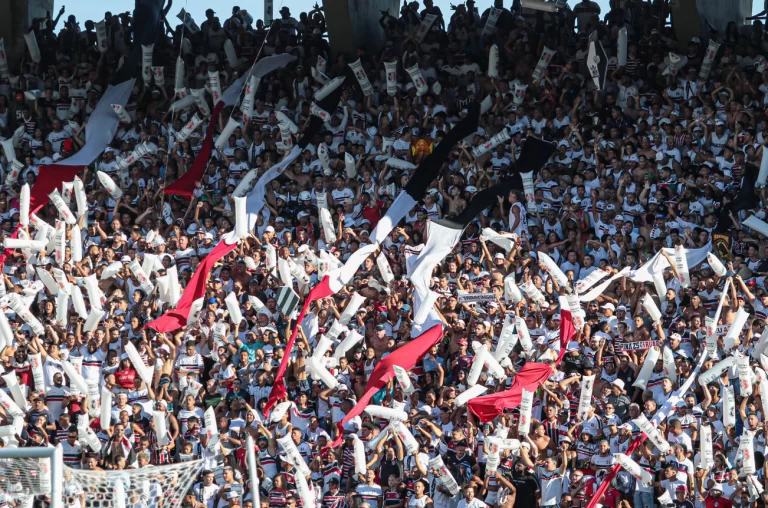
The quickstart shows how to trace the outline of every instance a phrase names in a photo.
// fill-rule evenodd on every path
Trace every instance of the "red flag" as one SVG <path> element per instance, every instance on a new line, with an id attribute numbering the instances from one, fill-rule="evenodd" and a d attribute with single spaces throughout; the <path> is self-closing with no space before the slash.
<path id="1" fill-rule="evenodd" d="M 194 301 L 205 296 L 208 278 L 214 265 L 237 247 L 237 242 L 230 244 L 221 239 L 210 253 L 203 259 L 186 287 L 175 309 L 168 311 L 162 316 L 148 323 L 145 327 L 150 327 L 159 332 L 168 332 L 176 330 L 186 325 L 189 312 Z"/>
<path id="2" fill-rule="evenodd" d="M 201 150 L 195 159 L 191 168 L 174 182 L 166 187 L 164 191 L 165 195 L 179 195 L 191 198 L 195 187 L 195 182 L 201 180 L 209 163 L 213 147 L 213 137 L 218 117 L 224 106 L 223 102 L 219 101 L 214 108 L 209 121 L 207 131 L 202 146 Z"/>
<path id="3" fill-rule="evenodd" d="M 49 194 L 55 190 L 61 190 L 62 183 L 72 181 L 79 172 L 85 169 L 85 166 L 57 165 L 44 165 L 39 167 L 39 172 L 34 184 L 30 191 L 30 213 L 35 213 L 50 201 Z"/>
<path id="4" fill-rule="evenodd" d="M 285 353 L 274 379 L 273 386 L 264 410 L 266 414 L 276 403 L 284 398 L 287 394 L 286 388 L 283 381 L 284 374 L 290 360 L 290 353 L 294 345 L 298 330 L 312 302 L 316 300 L 328 297 L 335 293 L 332 289 L 329 283 L 329 277 L 325 276 L 308 294 L 290 337 L 286 345 Z"/>
<path id="5" fill-rule="evenodd" d="M 343 440 L 343 424 L 363 412 L 373 395 L 383 388 L 394 375 L 393 365 L 397 365 L 407 370 L 412 369 L 416 364 L 443 336 L 443 328 L 441 324 L 431 328 L 404 346 L 383 358 L 375 367 L 367 384 L 364 395 L 358 400 L 352 409 L 338 424 L 339 436 L 331 446 L 339 446 Z"/>
<path id="6" fill-rule="evenodd" d="M 520 405 L 522 397 L 522 390 L 533 391 L 542 383 L 553 374 L 553 369 L 547 364 L 528 362 L 523 367 L 515 376 L 510 389 L 473 399 L 468 402 L 469 410 L 482 422 L 489 422 L 499 415 L 507 408 L 512 408 Z"/>
<path id="7" fill-rule="evenodd" d="M 489 422 L 499 415 L 506 409 L 515 407 L 520 405 L 522 397 L 522 390 L 535 391 L 547 378 L 553 374 L 553 369 L 547 364 L 529 362 L 516 374 L 511 386 L 508 390 L 491 394 L 473 399 L 468 402 L 468 408 L 482 422 Z M 560 346 L 560 354 L 554 365 L 559 364 L 565 354 L 567 344 L 575 333 L 570 311 L 561 310 Z"/>
<path id="8" fill-rule="evenodd" d="M 568 342 L 569 342 L 576 333 L 576 330 L 573 324 L 571 311 L 567 310 L 561 309 L 560 314 L 561 319 L 560 332 L 560 352 L 557 360 L 555 363 L 556 365 L 560 363 L 565 355 Z"/>

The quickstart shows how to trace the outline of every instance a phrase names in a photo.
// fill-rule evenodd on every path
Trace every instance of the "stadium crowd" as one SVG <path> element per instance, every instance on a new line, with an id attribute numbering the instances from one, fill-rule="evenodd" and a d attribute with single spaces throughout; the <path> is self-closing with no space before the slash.
<path id="1" fill-rule="evenodd" d="M 85 212 L 65 224 L 57 200 L 41 207 L 19 231 L 26 183 L 34 190 L 40 168 L 73 156 L 86 144 L 90 115 L 135 44 L 132 14 L 106 12 L 104 26 L 59 13 L 31 25 L 39 52 L 0 72 L 0 131 L 4 135 L 0 200 L 3 239 L 60 229 L 43 249 L 5 251 L 0 301 L 9 324 L 1 323 L 4 392 L 2 446 L 62 446 L 66 465 L 74 469 L 125 470 L 202 459 L 200 476 L 178 502 L 185 508 L 236 508 L 314 506 L 329 508 L 635 507 L 740 508 L 766 506 L 764 455 L 768 428 L 764 406 L 768 304 L 766 230 L 758 231 L 767 211 L 758 174 L 768 131 L 768 42 L 760 20 L 679 43 L 667 22 L 669 1 L 612 0 L 609 13 L 590 0 L 574 0 L 556 12 L 469 0 L 444 13 L 429 0 L 405 2 L 400 12 L 381 12 L 384 49 L 343 55 L 329 45 L 323 8 L 294 16 L 287 1 L 270 24 L 241 8 L 205 12 L 200 26 L 172 14 L 169 0 L 151 54 L 152 78 L 136 80 L 118 131 L 98 159 L 78 173 L 87 200 Z M 534 170 L 532 192 L 519 189 L 494 201 L 468 225 L 453 252 L 434 266 L 431 282 L 443 328 L 439 340 L 402 375 L 390 376 L 369 402 L 376 407 L 347 419 L 381 361 L 419 339 L 408 261 L 422 253 L 431 222 L 457 218 L 478 193 L 522 171 Z M 428 155 L 475 104 L 486 100 L 479 128 L 440 161 L 441 174 L 342 290 L 312 303 L 302 324 L 295 321 L 310 288 L 371 240 L 371 233 Z M 246 192 L 301 139 L 314 112 L 313 94 L 358 61 L 373 90 L 345 81 L 340 103 L 290 166 L 267 186 L 260 223 L 234 249 L 211 267 L 203 260 L 234 227 L 239 184 Z M 258 81 L 252 109 L 224 108 L 239 124 L 215 149 L 190 196 L 165 193 L 203 154 L 216 73 L 221 91 L 247 72 L 256 58 L 292 54 L 296 61 Z M 512 389 L 517 373 L 534 361 L 552 369 L 527 402 L 506 403 L 490 418 L 459 395 L 477 385 L 471 400 Z M 184 326 L 161 333 L 150 323 L 170 310 L 199 269 L 209 270 L 202 303 Z M 532 138 L 555 145 L 554 153 L 541 168 L 518 168 L 516 163 Z M 86 508 L 93 493 L 70 476 L 63 487 L 69 508 Z M 608 66 L 595 81 L 588 59 L 591 40 L 604 48 Z M 248 480 L 247 436 L 255 441 L 259 496 Z M 513 329 L 514 345 L 498 357 L 499 376 L 489 358 Z M 64 206 L 75 210 L 78 182 L 60 189 Z M 288 396 L 266 409 L 277 376 Z M 639 281 L 650 260 L 668 268 Z M 202 101 L 170 106 L 206 86 Z M 21 495 L 1 487 L 4 502 L 18 507 Z M 714 253 L 685 266 L 680 253 Z M 578 312 L 566 299 L 590 293 Z M 475 150 L 496 136 L 504 140 L 489 151 Z M 227 123 L 220 115 L 212 130 L 216 139 Z M 295 266 L 286 277 L 273 256 Z M 184 134 L 184 126 L 198 114 L 204 121 Z M 73 379 L 71 368 L 89 385 L 86 394 Z M 87 322 L 95 305 L 103 309 L 97 322 Z M 561 338 L 566 318 L 577 330 Z M 147 148 L 139 158 L 124 162 L 139 146 Z M 620 59 L 619 40 L 626 36 L 627 55 Z M 386 417 L 387 410 L 406 415 L 404 422 Z M 639 428 L 650 419 L 658 435 Z M 639 466 L 633 475 L 619 455 Z M 410 77 L 416 67 L 424 83 Z"/>

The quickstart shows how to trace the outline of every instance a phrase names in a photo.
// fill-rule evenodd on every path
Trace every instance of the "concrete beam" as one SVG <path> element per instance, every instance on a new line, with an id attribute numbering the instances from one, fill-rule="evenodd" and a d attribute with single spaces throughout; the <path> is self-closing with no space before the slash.
<path id="1" fill-rule="evenodd" d="M 329 41 L 333 51 L 348 54 L 354 54 L 357 48 L 363 47 L 371 51 L 377 51 L 381 49 L 385 42 L 384 32 L 378 22 L 381 15 L 380 11 L 388 9 L 391 15 L 399 17 L 400 0 L 324 0 L 323 5 L 328 31 Z"/>

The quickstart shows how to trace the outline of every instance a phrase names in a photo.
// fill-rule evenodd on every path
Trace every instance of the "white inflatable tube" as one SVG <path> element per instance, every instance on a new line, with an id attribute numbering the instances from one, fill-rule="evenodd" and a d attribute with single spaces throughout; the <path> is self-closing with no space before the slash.
<path id="1" fill-rule="evenodd" d="M 103 271 L 101 276 L 101 280 L 105 280 L 109 279 L 113 277 L 123 269 L 123 263 L 119 261 L 114 261 L 107 266 Z"/>
<path id="2" fill-rule="evenodd" d="M 411 432 L 400 420 L 396 422 L 392 422 L 391 425 L 406 448 L 408 455 L 414 455 L 418 453 L 419 447 L 418 443 Z"/>
<path id="3" fill-rule="evenodd" d="M 249 235 L 249 225 L 247 217 L 247 197 L 234 197 L 235 219 L 235 234 L 238 239 L 246 239 Z"/>
<path id="4" fill-rule="evenodd" d="M 487 387 L 480 385 L 475 385 L 470 387 L 466 390 L 459 394 L 455 399 L 455 403 L 456 407 L 462 407 L 470 400 L 474 398 L 478 397 L 482 395 L 487 391 Z"/>
<path id="5" fill-rule="evenodd" d="M 292 403 L 289 400 L 284 402 L 280 403 L 275 406 L 270 414 L 269 421 L 271 423 L 279 423 L 282 417 L 291 406 Z"/>
<path id="6" fill-rule="evenodd" d="M 228 64 L 233 68 L 237 68 L 238 62 L 236 51 L 232 42 L 230 39 L 227 39 L 224 44 L 223 47 Z"/>
<path id="7" fill-rule="evenodd" d="M 195 103 L 195 96 L 191 95 L 186 95 L 173 103 L 169 108 L 171 112 L 177 112 L 189 107 Z"/>
<path id="8" fill-rule="evenodd" d="M 355 473 L 363 475 L 366 473 L 367 469 L 366 457 L 364 445 L 360 438 L 355 434 L 351 434 L 353 438 L 354 455 L 355 467 Z"/>
<path id="9" fill-rule="evenodd" d="M 172 265 L 167 271 L 167 275 L 169 283 L 168 287 L 168 291 L 169 303 L 175 307 L 181 297 L 181 288 L 179 283 L 178 272 L 178 265 Z"/>
<path id="10" fill-rule="evenodd" d="M 82 216 L 88 212 L 87 196 L 85 192 L 84 185 L 82 181 L 79 177 L 75 176 L 73 183 L 73 190 L 77 205 L 78 217 Z"/>
<path id="11" fill-rule="evenodd" d="M 644 309 L 648 314 L 651 318 L 652 322 L 659 322 L 661 316 L 661 312 L 656 305 L 652 298 L 649 294 L 645 294 L 642 301 L 642 305 Z"/>
<path id="12" fill-rule="evenodd" d="M 29 220 L 30 188 L 28 183 L 26 183 L 21 187 L 20 198 L 20 222 L 23 227 L 29 227 Z"/>
<path id="13" fill-rule="evenodd" d="M 55 311 L 56 321 L 62 326 L 67 326 L 68 322 L 68 304 L 69 296 L 68 292 L 64 291 L 59 291 L 56 297 L 55 307 Z"/>
<path id="14" fill-rule="evenodd" d="M 764 236 L 768 236 L 768 224 L 760 219 L 753 215 L 742 222 L 742 225 L 746 226 L 756 231 Z"/>
<path id="15" fill-rule="evenodd" d="M 545 46 L 542 50 L 542 53 L 538 62 L 532 74 L 532 82 L 535 83 L 540 79 L 543 73 L 548 67 L 556 51 Z"/>
<path id="16" fill-rule="evenodd" d="M 110 428 L 111 424 L 112 400 L 113 396 L 111 391 L 107 387 L 102 387 L 101 390 L 100 423 L 101 428 L 106 431 Z"/>
<path id="17" fill-rule="evenodd" d="M 372 417 L 388 420 L 392 422 L 400 422 L 408 420 L 408 415 L 405 411 L 386 407 L 378 405 L 367 405 L 364 411 Z"/>
<path id="18" fill-rule="evenodd" d="M 651 374 L 655 366 L 656 362 L 659 358 L 661 354 L 657 348 L 651 348 L 647 353 L 640 371 L 636 379 L 631 386 L 638 387 L 645 390 Z"/>
<path id="19" fill-rule="evenodd" d="M 243 320 L 243 316 L 241 311 L 239 302 L 237 296 L 234 292 L 230 292 L 225 299 L 225 303 L 231 319 L 233 322 L 235 327 L 237 328 L 242 320 Z"/>
<path id="20" fill-rule="evenodd" d="M 328 388 L 332 389 L 337 387 L 339 383 L 337 379 L 320 363 L 322 360 L 311 357 L 306 359 L 306 366 L 312 378 L 322 381 Z"/>
<path id="21" fill-rule="evenodd" d="M 569 283 L 567 276 L 563 272 L 557 265 L 553 259 L 544 252 L 538 252 L 539 261 L 550 275 L 557 281 L 558 285 L 562 288 L 568 287 Z"/>
<path id="22" fill-rule="evenodd" d="M 74 262 L 78 262 L 82 261 L 83 257 L 82 249 L 83 245 L 81 233 L 80 229 L 78 225 L 74 225 L 71 230 L 71 257 Z"/>
<path id="23" fill-rule="evenodd" d="M 144 365 L 144 363 L 134 345 L 129 340 L 123 347 L 124 351 L 128 356 L 140 376 L 147 386 L 151 385 L 153 377 L 153 371 Z"/>
<path id="24" fill-rule="evenodd" d="M 182 142 L 186 140 L 202 123 L 202 118 L 196 113 L 182 128 L 179 132 L 177 136 L 177 141 Z"/>
<path id="25" fill-rule="evenodd" d="M 711 252 L 707 254 L 707 260 L 709 264 L 712 269 L 718 276 L 723 277 L 727 276 L 727 269 L 719 259 Z"/>
<path id="26" fill-rule="evenodd" d="M 58 190 L 55 190 L 49 194 L 49 197 L 60 214 L 68 225 L 73 225 L 77 222 L 75 217 L 69 208 L 64 201 L 60 194 Z"/>
<path id="27" fill-rule="evenodd" d="M 72 299 L 72 303 L 75 311 L 81 319 L 87 319 L 88 315 L 82 294 L 82 293 L 79 287 L 75 285 L 72 285 L 70 295 Z"/>
<path id="28" fill-rule="evenodd" d="M 126 124 L 130 124 L 132 120 L 128 113 L 125 109 L 123 105 L 117 104 L 111 104 L 111 106 L 116 115 L 118 116 L 120 123 Z"/>
<path id="29" fill-rule="evenodd" d="M 345 169 L 347 178 L 354 178 L 357 172 L 356 169 L 356 163 L 354 158 L 349 152 L 345 152 Z"/>
<path id="30" fill-rule="evenodd" d="M 488 356 L 488 350 L 487 345 L 483 345 L 480 350 L 476 354 L 471 367 L 469 373 L 467 377 L 467 385 L 471 387 L 477 384 L 480 374 L 481 374 L 486 361 L 486 356 Z"/>
<path id="31" fill-rule="evenodd" d="M 104 20 L 95 23 L 95 30 L 97 38 L 97 45 L 99 52 L 104 53 L 108 50 L 108 44 L 107 35 L 106 24 Z"/>
<path id="32" fill-rule="evenodd" d="M 239 121 L 235 120 L 234 118 L 230 117 L 228 121 L 215 143 L 216 149 L 223 150 L 228 144 L 229 138 L 240 125 Z"/>
<path id="33" fill-rule="evenodd" d="M 491 78 L 499 78 L 498 64 L 499 60 L 499 47 L 495 44 L 490 47 L 489 53 L 489 61 L 487 75 Z"/>
<path id="34" fill-rule="evenodd" d="M 337 360 L 346 355 L 347 352 L 363 339 L 362 335 L 355 330 L 350 330 L 347 334 L 345 338 L 335 349 L 333 357 L 337 359 Z"/>
<path id="35" fill-rule="evenodd" d="M 627 63 L 628 45 L 628 32 L 626 27 L 622 27 L 618 32 L 617 51 L 617 65 L 620 67 L 626 67 Z"/>
<path id="36" fill-rule="evenodd" d="M 88 332 L 94 330 L 98 325 L 104 317 L 105 311 L 96 308 L 92 308 L 83 326 L 83 331 Z"/>
<path id="37" fill-rule="evenodd" d="M 3 379 L 11 394 L 15 403 L 20 407 L 26 407 L 26 399 L 18 383 L 15 371 L 11 371 L 10 373 L 2 375 L 2 379 Z"/>
<path id="38" fill-rule="evenodd" d="M 203 118 L 208 117 L 211 112 L 210 108 L 205 98 L 206 88 L 200 88 L 198 89 L 192 89 L 191 92 L 195 100 L 195 104 L 197 105 L 200 112 Z"/>
<path id="39" fill-rule="evenodd" d="M 247 123 L 252 115 L 255 99 L 255 95 L 259 85 L 260 80 L 255 75 L 251 75 L 248 81 L 240 108 L 243 115 L 243 119 L 244 123 Z"/>
<path id="40" fill-rule="evenodd" d="M 62 360 L 61 362 L 64 372 L 68 377 L 70 382 L 70 386 L 77 388 L 80 392 L 84 396 L 88 394 L 88 386 L 85 380 L 79 372 L 74 367 L 69 360 Z"/>

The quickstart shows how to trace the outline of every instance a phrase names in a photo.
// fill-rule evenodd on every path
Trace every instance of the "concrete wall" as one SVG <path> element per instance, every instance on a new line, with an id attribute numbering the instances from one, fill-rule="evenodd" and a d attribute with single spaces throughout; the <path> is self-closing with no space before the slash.
<path id="1" fill-rule="evenodd" d="M 0 0 L 0 36 L 4 41 L 4 45 L 9 61 L 10 68 L 13 75 L 16 71 L 17 67 L 24 55 L 25 47 L 25 41 L 23 36 L 29 25 L 29 0 Z"/>
<path id="2" fill-rule="evenodd" d="M 32 19 L 45 17 L 47 12 L 51 12 L 51 16 L 54 20 L 59 11 L 54 12 L 54 0 L 28 0 L 28 18 L 30 22 Z M 68 13 L 65 13 L 60 21 L 61 26 L 65 20 Z"/>
<path id="3" fill-rule="evenodd" d="M 696 0 L 696 2 L 702 25 L 705 19 L 719 31 L 724 32 L 727 26 L 730 21 L 735 21 L 738 27 L 745 23 L 745 17 L 752 15 L 752 6 L 753 0 Z"/>
<path id="4" fill-rule="evenodd" d="M 400 0 L 323 0 L 328 29 L 329 41 L 334 52 L 353 54 L 358 47 L 364 47 L 373 51 L 380 49 L 385 43 L 384 33 L 378 22 L 381 15 L 380 11 L 388 9 L 391 15 L 399 17 Z"/>

